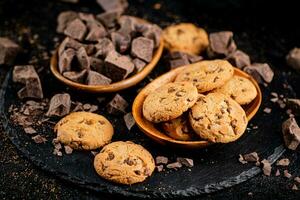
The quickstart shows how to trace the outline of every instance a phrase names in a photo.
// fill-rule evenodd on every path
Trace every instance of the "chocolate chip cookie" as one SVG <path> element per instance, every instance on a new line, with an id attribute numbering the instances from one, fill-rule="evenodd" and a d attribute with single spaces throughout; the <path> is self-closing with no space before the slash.
<path id="1" fill-rule="evenodd" d="M 195 132 L 202 138 L 214 143 L 226 143 L 231 142 L 236 140 L 243 134 L 246 129 L 248 121 L 245 112 L 241 106 L 235 101 L 229 97 L 223 94 L 219 93 L 210 93 L 207 95 L 200 95 L 195 105 L 192 107 L 189 115 L 190 123 Z"/>
<path id="2" fill-rule="evenodd" d="M 192 82 L 197 88 L 199 93 L 210 91 L 223 85 L 229 80 L 232 78 L 234 72 L 234 68 L 233 67 L 228 61 L 224 60 L 211 60 L 207 61 L 203 61 L 196 63 L 188 65 L 181 73 L 179 73 L 175 80 L 175 82 L 180 82 L 185 81 Z"/>
<path id="3" fill-rule="evenodd" d="M 58 122 L 54 128 L 54 130 L 57 134 L 58 141 L 75 149 L 79 149 L 90 150 L 99 148 L 110 142 L 114 132 L 112 124 L 104 117 L 100 115 L 92 113 L 86 112 L 73 112 L 62 119 Z"/>
<path id="4" fill-rule="evenodd" d="M 94 167 L 96 171 L 101 177 L 110 181 L 122 184 L 128 184 L 128 185 L 144 181 L 148 177 L 152 174 L 155 168 L 154 160 L 152 156 L 145 148 L 140 145 L 129 142 L 118 141 L 107 145 L 95 156 L 94 163 Z"/>
<path id="5" fill-rule="evenodd" d="M 197 89 L 192 83 L 188 82 L 178 82 L 174 83 L 168 83 L 160 87 L 153 92 L 148 95 L 145 100 L 143 104 L 143 114 L 146 119 L 152 122 L 157 123 L 174 119 L 180 116 L 184 112 L 188 110 L 189 108 L 193 106 L 197 99 L 198 94 Z"/>
<path id="6" fill-rule="evenodd" d="M 222 87 L 218 88 L 213 91 L 214 92 L 222 93 L 229 96 L 241 105 L 244 105 L 250 103 L 257 95 L 257 91 L 254 85 L 249 79 L 239 76 L 236 75 L 227 82 Z"/>

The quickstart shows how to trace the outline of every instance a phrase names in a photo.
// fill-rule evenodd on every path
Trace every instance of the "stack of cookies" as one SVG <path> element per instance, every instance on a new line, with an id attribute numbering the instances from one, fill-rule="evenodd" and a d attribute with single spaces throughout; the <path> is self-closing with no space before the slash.
<path id="1" fill-rule="evenodd" d="M 236 140 L 243 134 L 246 129 L 248 121 L 246 114 L 242 106 L 250 103 L 257 95 L 257 90 L 251 81 L 241 76 L 234 75 L 234 68 L 227 60 L 210 60 L 208 61 L 202 61 L 188 65 L 176 76 L 175 80 L 158 88 L 147 96 L 143 104 L 143 115 L 149 121 L 159 124 L 167 135 L 176 140 L 181 140 L 185 141 L 194 140 L 206 140 L 213 143 L 228 143 Z"/>

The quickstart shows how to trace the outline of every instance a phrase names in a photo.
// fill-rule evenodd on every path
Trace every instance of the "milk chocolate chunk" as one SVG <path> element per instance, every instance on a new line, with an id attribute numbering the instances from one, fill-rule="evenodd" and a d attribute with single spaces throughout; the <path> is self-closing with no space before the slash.
<path id="1" fill-rule="evenodd" d="M 83 83 L 86 77 L 87 71 L 88 70 L 82 70 L 81 72 L 73 71 L 68 71 L 63 73 L 63 76 L 69 79 L 70 80 L 80 83 Z"/>
<path id="2" fill-rule="evenodd" d="M 111 79 L 101 74 L 94 71 L 89 71 L 88 73 L 87 80 L 87 84 L 90 85 L 108 85 L 112 82 Z"/>
<path id="3" fill-rule="evenodd" d="M 124 53 L 130 46 L 131 41 L 131 37 L 128 35 L 123 35 L 117 32 L 112 32 L 111 35 L 112 42 L 114 45 L 116 50 L 120 52 L 120 53 Z"/>
<path id="4" fill-rule="evenodd" d="M 240 69 L 244 69 L 243 68 L 250 65 L 251 63 L 250 58 L 247 54 L 240 50 L 238 50 L 230 54 L 227 58 L 228 61 L 234 66 Z"/>
<path id="5" fill-rule="evenodd" d="M 114 115 L 120 115 L 126 113 L 126 108 L 128 107 L 128 103 L 127 102 L 123 97 L 118 94 L 116 94 L 112 100 L 107 104 L 106 109 L 107 107 L 107 112 Z"/>
<path id="6" fill-rule="evenodd" d="M 110 28 L 114 27 L 118 19 L 121 15 L 122 12 L 119 10 L 112 10 L 101 14 L 98 14 L 96 17 L 98 20 L 108 28 Z"/>
<path id="7" fill-rule="evenodd" d="M 111 40 L 107 38 L 103 38 L 103 39 L 98 40 L 98 42 L 95 46 L 97 52 L 96 53 L 96 57 L 100 57 L 103 58 L 107 57 L 108 53 L 114 50 L 115 50 L 115 48 Z"/>
<path id="8" fill-rule="evenodd" d="M 132 130 L 130 129 L 135 125 L 135 121 L 133 117 L 132 113 L 128 113 L 124 115 L 123 118 L 126 126 L 128 130 Z"/>
<path id="9" fill-rule="evenodd" d="M 134 69 L 134 65 L 129 57 L 121 55 L 115 51 L 111 51 L 108 55 L 105 60 L 105 75 L 112 79 L 114 82 L 122 80 L 126 78 Z"/>
<path id="10" fill-rule="evenodd" d="M 233 39 L 233 33 L 229 31 L 220 31 L 222 32 L 218 32 L 209 34 L 209 46 L 207 52 L 209 57 L 211 58 L 220 57 L 222 58 L 227 56 L 235 51 L 237 47 Z"/>
<path id="11" fill-rule="evenodd" d="M 69 48 L 62 52 L 62 53 L 59 57 L 58 68 L 60 73 L 64 73 L 64 72 L 72 70 L 71 69 L 71 64 L 76 53 L 74 49 L 70 48 Z"/>
<path id="12" fill-rule="evenodd" d="M 16 57 L 19 52 L 20 52 L 21 48 L 16 43 L 9 39 L 8 38 L 0 37 L 0 65 L 4 64 L 11 65 L 13 64 Z"/>
<path id="13" fill-rule="evenodd" d="M 288 108 L 290 108 L 291 109 L 293 114 L 299 116 L 300 116 L 300 99 L 297 99 L 287 98 L 286 101 Z"/>
<path id="14" fill-rule="evenodd" d="M 294 69 L 299 72 L 300 72 L 300 48 L 295 48 L 291 50 L 286 57 L 287 64 Z"/>
<path id="15" fill-rule="evenodd" d="M 16 82 L 21 83 L 25 85 L 22 89 L 18 91 L 18 97 L 22 99 L 25 98 L 31 98 L 42 99 L 43 97 L 43 93 L 41 83 L 39 77 L 34 68 L 32 65 L 25 65 L 21 66 L 15 66 L 13 72 L 13 81 Z"/>
<path id="16" fill-rule="evenodd" d="M 95 42 L 99 40 L 101 38 L 105 37 L 107 34 L 107 32 L 103 25 L 99 22 L 95 21 L 89 21 L 87 24 L 88 29 L 88 33 L 85 39 L 88 41 Z"/>
<path id="17" fill-rule="evenodd" d="M 249 66 L 245 67 L 243 70 L 247 73 L 253 76 L 254 79 L 259 83 L 263 83 L 263 81 L 269 83 L 272 81 L 274 74 L 274 73 L 270 67 L 267 63 L 254 63 Z"/>
<path id="18" fill-rule="evenodd" d="M 132 55 L 141 59 L 147 62 L 150 62 L 152 59 L 154 46 L 154 42 L 151 40 L 147 38 L 143 37 L 137 37 L 139 38 L 135 38 L 132 42 L 131 53 Z"/>
<path id="19" fill-rule="evenodd" d="M 117 10 L 122 10 L 123 13 L 128 6 L 128 4 L 127 0 L 97 0 L 97 2 L 101 7 L 102 9 L 106 11 Z"/>
<path id="20" fill-rule="evenodd" d="M 90 61 L 89 56 L 88 56 L 86 51 L 84 47 L 82 47 L 78 49 L 76 53 L 77 61 L 78 59 L 79 67 L 82 69 L 90 69 Z"/>
<path id="21" fill-rule="evenodd" d="M 143 36 L 154 41 L 154 46 L 155 48 L 159 46 L 162 33 L 162 29 L 158 26 L 154 24 L 150 26 L 148 26 L 148 28 L 143 32 Z"/>
<path id="22" fill-rule="evenodd" d="M 292 150 L 296 150 L 300 142 L 300 129 L 295 119 L 293 118 L 289 118 L 289 119 L 285 121 L 282 125 L 282 131 L 285 144 L 286 147 Z"/>
<path id="23" fill-rule="evenodd" d="M 104 72 L 104 61 L 101 59 L 94 57 L 89 57 L 90 61 L 90 68 L 95 71 L 101 74 L 102 73 Z"/>
<path id="24" fill-rule="evenodd" d="M 146 65 L 146 63 L 140 59 L 139 58 L 135 58 L 132 62 L 134 63 L 135 69 L 138 73 L 139 72 L 143 70 Z"/>
<path id="25" fill-rule="evenodd" d="M 64 34 L 74 39 L 81 40 L 79 41 L 83 40 L 85 35 L 87 31 L 87 28 L 85 24 L 79 19 L 75 19 L 67 25 L 66 29 L 64 30 Z"/>
<path id="26" fill-rule="evenodd" d="M 69 94 L 65 93 L 63 94 L 57 94 L 52 97 L 50 101 L 49 108 L 46 114 L 46 116 L 52 117 L 50 116 L 56 116 L 61 117 L 66 115 L 69 114 L 71 106 L 71 98 Z"/>
<path id="27" fill-rule="evenodd" d="M 70 22 L 71 22 L 77 18 L 78 18 L 78 14 L 76 12 L 72 11 L 64 11 L 66 12 L 62 12 L 58 15 L 57 20 L 57 26 L 56 31 L 59 33 L 64 33 L 64 31 Z"/>

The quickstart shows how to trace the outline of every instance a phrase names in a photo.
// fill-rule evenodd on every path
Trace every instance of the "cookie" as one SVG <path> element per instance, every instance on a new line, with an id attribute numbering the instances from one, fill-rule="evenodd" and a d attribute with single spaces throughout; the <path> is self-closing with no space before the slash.
<path id="1" fill-rule="evenodd" d="M 232 78 L 234 72 L 234 68 L 233 67 L 228 61 L 224 60 L 212 60 L 208 61 L 203 61 L 189 65 L 182 72 L 178 74 L 175 80 L 175 82 L 180 82 L 184 81 L 193 82 L 193 83 L 197 88 L 199 93 L 210 91 L 223 85 L 229 80 Z"/>
<path id="2" fill-rule="evenodd" d="M 236 140 L 243 134 L 246 129 L 248 121 L 245 112 L 241 106 L 235 101 L 229 97 L 221 93 L 210 93 L 207 95 L 200 95 L 195 105 L 191 109 L 189 115 L 190 123 L 195 132 L 202 138 L 214 143 L 226 143 L 231 142 Z"/>
<path id="3" fill-rule="evenodd" d="M 191 54 L 199 54 L 205 50 L 208 46 L 209 42 L 208 40 L 208 36 L 205 30 L 201 28 L 199 28 L 193 24 L 189 23 L 181 23 L 179 24 L 170 26 L 166 28 L 163 32 L 163 37 L 165 42 L 165 46 L 168 50 L 172 52 L 177 51 L 183 52 Z"/>
<path id="4" fill-rule="evenodd" d="M 153 92 L 150 93 L 146 98 L 143 104 L 143 114 L 146 119 L 152 122 L 157 123 L 174 119 L 180 116 L 184 112 L 188 110 L 192 106 L 193 106 L 197 99 L 198 94 L 197 89 L 192 83 L 186 82 L 178 82 L 174 83 L 168 83 L 160 87 Z"/>
<path id="5" fill-rule="evenodd" d="M 257 95 L 257 91 L 254 85 L 249 79 L 239 76 L 236 75 L 227 82 L 222 87 L 218 88 L 213 91 L 214 92 L 222 93 L 229 96 L 241 105 L 244 105 L 250 103 Z"/>
<path id="6" fill-rule="evenodd" d="M 189 123 L 188 117 L 185 115 L 183 115 L 175 119 L 165 122 L 162 123 L 162 127 L 167 135 L 176 140 L 188 141 L 193 139 L 193 130 L 191 130 Z"/>
<path id="7" fill-rule="evenodd" d="M 86 112 L 73 112 L 62 119 L 55 125 L 54 130 L 57 134 L 58 141 L 75 149 L 79 149 L 90 150 L 99 148 L 110 142 L 114 132 L 112 124 L 104 117 L 100 115 L 92 113 Z"/>
<path id="8" fill-rule="evenodd" d="M 116 183 L 124 184 L 128 184 L 128 185 L 144 181 L 148 177 L 152 174 L 155 168 L 154 160 L 151 154 L 144 148 L 140 145 L 135 144 L 132 142 L 128 142 L 118 141 L 107 145 L 95 156 L 94 163 L 94 167 L 97 173 L 103 178 Z"/>

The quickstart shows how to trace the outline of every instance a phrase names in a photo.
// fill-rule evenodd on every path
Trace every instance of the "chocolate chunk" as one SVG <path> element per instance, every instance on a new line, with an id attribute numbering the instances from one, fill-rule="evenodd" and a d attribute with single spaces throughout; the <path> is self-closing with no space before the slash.
<path id="1" fill-rule="evenodd" d="M 249 163 L 248 162 L 244 160 L 244 158 L 240 153 L 239 156 L 238 161 L 243 164 Z"/>
<path id="2" fill-rule="evenodd" d="M 88 41 L 90 41 L 94 42 L 99 40 L 99 39 L 103 38 L 107 35 L 107 31 L 106 30 L 101 23 L 100 23 L 96 21 L 89 21 L 87 24 L 88 30 L 89 30 L 87 35 L 85 39 Z"/>
<path id="3" fill-rule="evenodd" d="M 288 171 L 289 170 L 284 170 L 284 177 L 289 178 L 293 177 L 292 176 Z"/>
<path id="4" fill-rule="evenodd" d="M 243 70 L 247 73 L 253 76 L 254 79 L 259 83 L 263 83 L 263 81 L 270 83 L 272 81 L 274 74 L 274 73 L 270 67 L 267 63 L 255 63 L 251 65 L 244 68 Z"/>
<path id="5" fill-rule="evenodd" d="M 138 58 L 136 58 L 132 61 L 135 67 L 136 72 L 139 72 L 143 70 L 146 65 L 146 63 L 140 59 Z"/>
<path id="6" fill-rule="evenodd" d="M 228 61 L 234 66 L 240 69 L 244 69 L 243 68 L 250 65 L 251 63 L 250 58 L 247 54 L 240 50 L 238 50 L 230 54 L 227 58 Z"/>
<path id="7" fill-rule="evenodd" d="M 300 48 L 295 48 L 291 50 L 286 57 L 287 64 L 291 67 L 299 72 L 300 72 Z"/>
<path id="8" fill-rule="evenodd" d="M 64 72 L 63 75 L 65 77 L 69 79 L 70 80 L 75 81 L 73 82 L 83 83 L 86 78 L 87 70 L 82 70 L 81 72 L 73 71 Z"/>
<path id="9" fill-rule="evenodd" d="M 135 31 L 141 34 L 145 33 L 145 32 L 149 30 L 147 29 L 150 29 L 152 25 L 149 23 L 145 21 L 141 20 L 136 20 L 135 23 Z"/>
<path id="10" fill-rule="evenodd" d="M 64 31 L 70 22 L 71 22 L 77 18 L 78 18 L 78 16 L 76 12 L 72 11 L 64 11 L 66 12 L 62 12 L 58 15 L 57 20 L 57 27 L 56 29 L 57 33 L 64 33 Z"/>
<path id="11" fill-rule="evenodd" d="M 69 37 L 66 37 L 63 41 L 59 46 L 58 51 L 58 55 L 60 56 L 66 49 L 71 48 L 75 50 L 77 50 L 84 45 L 82 45 L 82 44 L 75 40 Z"/>
<path id="12" fill-rule="evenodd" d="M 287 166 L 291 163 L 290 162 L 288 158 L 283 158 L 285 159 L 282 159 L 276 162 L 276 165 L 279 166 Z"/>
<path id="13" fill-rule="evenodd" d="M 96 52 L 96 57 L 100 57 L 104 58 L 107 57 L 108 53 L 110 53 L 110 52 L 115 50 L 114 46 L 112 42 L 112 41 L 107 38 L 103 38 L 102 40 L 101 38 L 95 46 L 97 53 Z"/>
<path id="14" fill-rule="evenodd" d="M 34 134 L 38 132 L 33 128 L 31 127 L 25 127 L 24 130 L 26 134 Z"/>
<path id="15" fill-rule="evenodd" d="M 147 38 L 143 37 L 137 37 L 139 38 L 135 38 L 132 42 L 131 53 L 132 55 L 141 59 L 147 62 L 149 62 L 152 60 L 154 45 L 153 41 Z"/>
<path id="16" fill-rule="evenodd" d="M 167 55 L 167 59 L 173 60 L 176 59 L 188 59 L 188 54 L 184 52 L 176 51 L 172 52 L 171 52 Z"/>
<path id="17" fill-rule="evenodd" d="M 94 71 L 90 71 L 88 72 L 87 83 L 89 85 L 109 85 L 112 81 L 111 79 L 101 74 Z"/>
<path id="18" fill-rule="evenodd" d="M 233 33 L 229 31 L 220 31 L 222 32 L 218 32 L 209 34 L 209 46 L 207 50 L 207 53 L 210 58 L 220 57 L 222 58 L 227 56 L 234 52 L 236 49 L 236 45 L 233 39 Z"/>
<path id="19" fill-rule="evenodd" d="M 157 171 L 159 172 L 163 171 L 164 166 L 163 165 L 159 165 L 157 166 L 156 167 Z"/>
<path id="20" fill-rule="evenodd" d="M 105 75 L 112 79 L 114 82 L 122 80 L 126 78 L 134 69 L 134 65 L 129 57 L 121 55 L 115 51 L 111 51 L 108 55 L 105 60 Z"/>
<path id="21" fill-rule="evenodd" d="M 120 52 L 121 53 L 125 53 L 123 52 L 127 51 L 130 46 L 131 38 L 129 35 L 123 35 L 117 32 L 115 32 L 111 33 L 112 44 L 113 43 L 114 45 L 116 50 Z"/>
<path id="22" fill-rule="evenodd" d="M 118 10 L 112 10 L 101 14 L 98 14 L 96 17 L 98 20 L 108 28 L 110 28 L 114 27 L 117 21 L 121 15 L 122 11 Z"/>
<path id="23" fill-rule="evenodd" d="M 67 25 L 66 29 L 64 30 L 64 34 L 74 39 L 81 40 L 79 41 L 83 40 L 85 35 L 87 31 L 87 28 L 85 24 L 79 19 L 75 19 Z"/>
<path id="24" fill-rule="evenodd" d="M 161 38 L 162 33 L 162 29 L 158 26 L 154 24 L 149 26 L 148 27 L 143 33 L 142 33 L 144 37 L 145 37 L 154 41 L 154 47 L 157 48 L 159 46 Z"/>
<path id="25" fill-rule="evenodd" d="M 11 65 L 13 64 L 16 57 L 19 52 L 20 52 L 21 48 L 16 43 L 9 39 L 8 38 L 0 37 L 0 65 L 4 64 Z"/>
<path id="26" fill-rule="evenodd" d="M 289 119 L 285 121 L 282 125 L 282 128 L 283 136 L 286 147 L 292 150 L 296 150 L 300 142 L 300 129 L 295 119 L 293 118 L 289 118 Z"/>
<path id="27" fill-rule="evenodd" d="M 259 161 L 259 157 L 257 153 L 258 152 L 252 152 L 248 154 L 244 154 L 243 157 L 245 161 L 250 162 L 258 162 Z"/>
<path id="28" fill-rule="evenodd" d="M 52 97 L 50 101 L 49 108 L 46 114 L 46 116 L 56 116 L 61 117 L 66 115 L 69 114 L 71 105 L 71 98 L 69 94 L 65 93 L 63 94 L 57 94 Z"/>
<path id="29" fill-rule="evenodd" d="M 164 156 L 157 156 L 155 159 L 156 164 L 167 164 L 168 162 L 168 158 Z"/>
<path id="30" fill-rule="evenodd" d="M 293 114 L 298 115 L 296 116 L 300 116 L 300 99 L 293 99 L 290 98 L 286 99 L 287 106 L 292 110 Z"/>
<path id="31" fill-rule="evenodd" d="M 79 67 L 82 69 L 88 69 L 86 70 L 90 69 L 90 60 L 88 55 L 84 47 L 82 47 L 78 49 L 76 53 L 77 61 L 78 59 Z"/>
<path id="32" fill-rule="evenodd" d="M 178 157 L 177 159 L 177 163 L 178 162 L 187 167 L 193 167 L 194 165 L 193 159 L 187 158 Z"/>
<path id="33" fill-rule="evenodd" d="M 181 166 L 183 165 L 179 162 L 173 162 L 175 163 L 171 163 L 166 166 L 166 167 L 170 169 L 175 169 L 183 167 Z"/>
<path id="34" fill-rule="evenodd" d="M 125 124 L 128 130 L 132 130 L 130 129 L 135 125 L 135 121 L 133 117 L 132 113 L 128 113 L 124 115 L 123 118 L 125 122 Z"/>
<path id="35" fill-rule="evenodd" d="M 25 87 L 18 91 L 18 97 L 22 99 L 25 98 L 33 98 L 42 99 L 43 97 L 43 93 L 41 83 L 39 77 L 34 68 L 32 65 L 25 65 L 21 66 L 15 66 L 13 72 L 13 81 L 16 82 L 20 83 L 25 84 Z"/>
<path id="36" fill-rule="evenodd" d="M 128 6 L 128 4 L 127 0 L 97 0 L 97 2 L 101 7 L 104 11 L 119 10 L 121 10 L 123 13 Z"/>
<path id="37" fill-rule="evenodd" d="M 48 140 L 46 138 L 40 135 L 35 135 L 37 136 L 33 136 L 32 139 L 33 139 L 35 143 L 40 144 L 40 143 L 44 143 Z"/>
<path id="38" fill-rule="evenodd" d="M 262 168 L 264 175 L 269 176 L 270 176 L 272 167 L 271 166 L 270 162 L 267 160 L 265 159 L 260 162 L 263 164 L 263 170 Z"/>
<path id="39" fill-rule="evenodd" d="M 136 31 L 135 27 L 136 19 L 133 17 L 124 15 L 119 18 L 118 22 L 120 26 L 120 28 L 117 32 L 123 35 L 128 35 L 132 37 L 135 35 Z"/>
<path id="40" fill-rule="evenodd" d="M 64 149 L 66 154 L 72 154 L 73 150 L 70 146 L 66 145 L 65 144 Z"/>
<path id="41" fill-rule="evenodd" d="M 71 69 L 71 64 L 76 53 L 74 49 L 70 48 L 69 48 L 64 51 L 63 51 L 61 55 L 59 55 L 59 59 L 58 66 L 59 71 L 61 74 L 67 71 L 70 71 Z"/>
<path id="42" fill-rule="evenodd" d="M 185 58 L 170 60 L 170 65 L 171 69 L 175 69 L 175 68 L 190 64 L 187 57 Z"/>
<path id="43" fill-rule="evenodd" d="M 126 100 L 121 96 L 118 94 L 116 94 L 112 100 L 108 103 L 106 107 L 107 107 L 107 111 L 109 114 L 118 115 L 126 113 L 126 111 L 125 111 L 128 106 L 128 104 Z"/>
<path id="44" fill-rule="evenodd" d="M 202 56 L 195 55 L 187 54 L 188 59 L 190 63 L 195 63 L 200 61 L 204 59 L 203 58 Z"/>
<path id="45" fill-rule="evenodd" d="M 90 61 L 90 68 L 95 71 L 99 73 L 103 73 L 104 71 L 104 61 L 98 58 L 93 57 L 89 57 Z"/>

